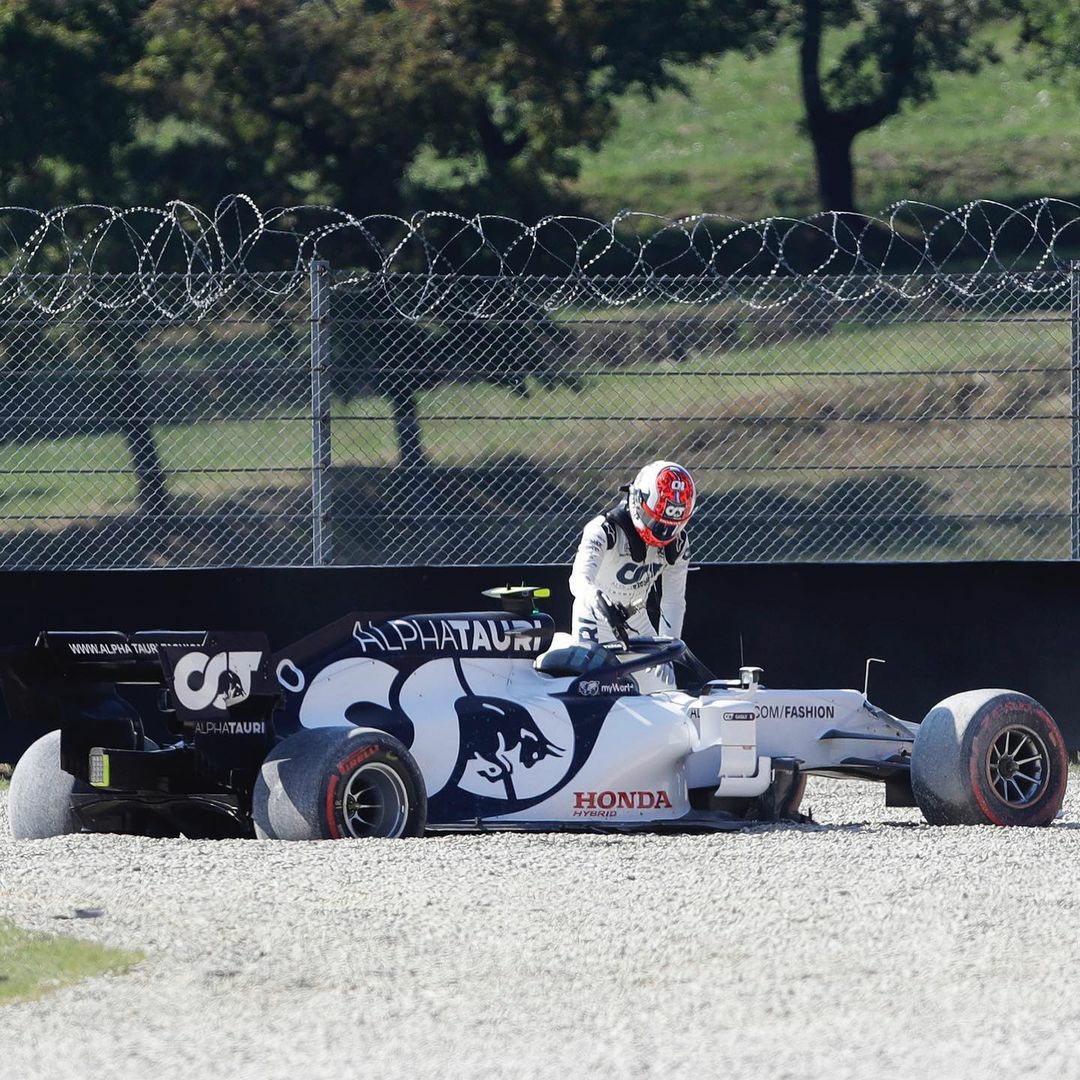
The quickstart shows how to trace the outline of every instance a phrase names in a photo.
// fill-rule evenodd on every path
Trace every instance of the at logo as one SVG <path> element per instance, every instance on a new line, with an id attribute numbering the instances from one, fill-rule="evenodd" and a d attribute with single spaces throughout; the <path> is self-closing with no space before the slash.
<path id="1" fill-rule="evenodd" d="M 616 579 L 624 585 L 636 585 L 643 577 L 656 575 L 662 568 L 662 563 L 646 564 L 639 564 L 632 562 L 623 564 L 616 573 Z"/>
<path id="2" fill-rule="evenodd" d="M 212 657 L 197 650 L 184 655 L 175 665 L 173 673 L 173 689 L 179 703 L 189 711 L 198 712 L 211 708 L 224 712 L 228 705 L 244 700 L 250 693 L 252 677 L 260 662 L 263 653 L 256 651 L 232 651 L 219 653 Z"/>

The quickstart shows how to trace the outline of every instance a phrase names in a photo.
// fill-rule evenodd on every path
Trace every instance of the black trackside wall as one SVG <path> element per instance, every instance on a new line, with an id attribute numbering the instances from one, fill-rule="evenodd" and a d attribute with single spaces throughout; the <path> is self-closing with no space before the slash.
<path id="1" fill-rule="evenodd" d="M 738 673 L 741 634 L 746 663 L 764 667 L 764 682 L 777 687 L 861 687 L 868 655 L 888 661 L 871 669 L 870 699 L 904 719 L 920 719 L 934 703 L 952 693 L 978 687 L 1007 687 L 1037 697 L 1059 721 L 1072 748 L 1080 746 L 1080 562 L 963 564 L 711 565 L 690 573 L 685 638 L 702 660 L 724 678 Z M 544 605 L 563 629 L 569 626 L 570 599 L 565 566 L 476 568 L 332 568 L 38 572 L 0 572 L 3 617 L 0 645 L 30 645 L 40 629 L 201 629 L 266 631 L 275 650 L 351 610 L 410 613 L 479 610 L 495 605 L 478 594 L 492 585 L 523 582 L 551 587 L 553 596 Z M 13 761 L 39 733 L 6 714 L 0 717 L 0 761 Z"/>

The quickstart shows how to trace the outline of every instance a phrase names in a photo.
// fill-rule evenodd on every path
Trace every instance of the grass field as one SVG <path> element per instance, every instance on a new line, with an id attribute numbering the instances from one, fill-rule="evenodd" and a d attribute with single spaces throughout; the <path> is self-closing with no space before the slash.
<path id="1" fill-rule="evenodd" d="M 104 947 L 90 942 L 72 938 L 31 934 L 0 920 L 0 1006 L 40 996 L 92 976 L 126 971 L 142 959 L 138 954 Z"/>
<path id="2" fill-rule="evenodd" d="M 486 384 L 436 388 L 418 396 L 428 453 L 439 465 L 482 466 L 516 454 L 547 465 L 580 466 L 620 433 L 632 458 L 636 432 L 631 417 L 647 417 L 678 444 L 691 438 L 693 455 L 705 464 L 746 469 L 767 457 L 768 432 L 742 438 L 736 450 L 722 424 L 755 416 L 838 417 L 883 424 L 892 413 L 949 412 L 948 389 L 955 370 L 1016 368 L 1036 374 L 1067 366 L 1065 325 L 1051 321 L 1004 324 L 970 323 L 895 324 L 877 327 L 840 323 L 828 335 L 755 342 L 752 322 L 743 327 L 744 342 L 732 348 L 693 348 L 681 364 L 637 358 L 640 329 L 593 331 L 585 321 L 576 324 L 582 346 L 576 364 L 591 372 L 578 387 L 535 388 L 528 399 Z M 260 418 L 159 426 L 156 441 L 174 494 L 211 498 L 266 484 L 306 485 L 311 451 L 311 422 L 298 407 L 268 405 Z M 133 508 L 136 492 L 127 445 L 119 433 L 6 444 L 0 447 L 0 517 L 9 529 L 33 519 L 107 515 Z M 389 408 L 381 398 L 364 398 L 333 403 L 333 460 L 336 465 L 388 466 L 397 462 L 397 449 Z M 795 446 L 785 428 L 786 456 L 792 463 L 852 464 L 845 455 L 822 454 L 820 432 Z M 911 432 L 902 447 L 886 437 L 873 455 L 876 465 L 935 464 L 911 449 Z M 937 380 L 912 375 L 942 373 Z M 1060 370 L 1053 378 L 1066 389 Z"/>
<path id="3" fill-rule="evenodd" d="M 620 128 L 598 153 L 584 155 L 576 189 L 590 207 L 606 216 L 626 207 L 664 214 L 716 212 L 751 218 L 773 214 L 799 215 L 817 210 L 810 143 L 797 130 L 802 110 L 798 88 L 796 47 L 787 42 L 768 55 L 751 60 L 734 55 L 683 74 L 693 96 L 666 91 L 655 104 L 632 94 L 619 103 Z M 1031 57 L 1016 51 L 1014 29 L 998 25 L 989 33 L 1004 61 L 973 75 L 942 75 L 937 100 L 903 112 L 856 140 L 857 198 L 864 211 L 875 212 L 904 197 L 952 207 L 978 197 L 1014 201 L 1032 195 L 1056 194 L 1065 197 L 1080 194 L 1073 164 L 1080 141 L 1080 103 L 1065 89 L 1042 79 L 1030 79 Z"/>
<path id="4" fill-rule="evenodd" d="M 432 389 L 417 396 L 425 446 L 432 464 L 449 469 L 500 471 L 521 460 L 538 469 L 628 468 L 639 458 L 680 453 L 701 470 L 707 492 L 812 492 L 839 476 L 828 469 L 919 470 L 941 497 L 942 512 L 966 514 L 987 506 L 1059 512 L 1069 503 L 1061 469 L 1069 463 L 1066 324 L 913 322 L 879 326 L 841 324 L 819 338 L 760 333 L 753 314 L 733 307 L 737 336 L 723 347 L 692 347 L 680 361 L 646 359 L 635 317 L 669 317 L 677 308 L 631 306 L 603 311 L 559 311 L 553 318 L 577 322 L 578 362 L 592 371 L 576 388 L 537 389 L 527 399 L 485 384 Z M 590 209 L 605 216 L 627 207 L 673 215 L 707 210 L 747 217 L 815 211 L 811 145 L 801 133 L 796 48 L 789 42 L 754 60 L 735 55 L 684 73 L 692 96 L 668 92 L 652 103 L 630 94 L 619 103 L 620 128 L 598 153 L 583 155 L 576 190 Z M 856 142 L 860 203 L 871 212 L 905 196 L 953 206 L 979 196 L 1015 202 L 1034 195 L 1080 193 L 1071 165 L 1080 136 L 1080 104 L 1063 88 L 1029 77 L 1031 60 L 1015 48 L 1016 27 L 1000 23 L 986 31 L 1003 61 L 974 74 L 941 75 L 937 99 L 892 118 Z M 220 394 L 246 417 L 157 426 L 156 445 L 183 513 L 236 498 L 273 515 L 285 502 L 298 518 L 310 479 L 312 424 L 296 404 L 253 409 L 230 398 L 236 388 L 226 379 Z M 113 519 L 138 510 L 129 448 L 119 433 L 0 443 L 0 533 L 42 530 L 42 545 L 69 522 Z M 333 463 L 345 472 L 385 471 L 399 460 L 390 408 L 381 398 L 333 402 Z M 252 343 L 245 360 L 261 364 L 257 378 L 301 379 L 305 342 L 285 325 L 302 311 L 282 308 L 277 330 Z M 222 369 L 244 350 L 239 343 L 194 344 L 184 328 L 165 333 L 152 352 L 155 364 L 186 370 Z M 992 420 L 976 423 L 897 421 L 915 414 L 933 417 L 970 404 Z M 234 330 L 250 334 L 267 313 L 256 304 Z M 1028 368 L 1017 376 L 960 374 L 973 369 Z M 205 383 L 180 381 L 175 394 L 197 398 Z M 1036 465 L 1023 473 L 974 469 L 974 465 Z M 690 319 L 709 315 L 708 308 L 686 308 Z M 1006 415 L 1033 415 L 1032 421 L 1005 423 Z"/>
<path id="5" fill-rule="evenodd" d="M 813 420 L 827 404 L 839 413 L 862 408 L 868 420 L 885 419 L 909 387 L 924 384 L 901 373 L 1009 366 L 1036 371 L 1066 365 L 1064 329 L 1057 324 L 905 323 L 878 327 L 839 325 L 827 336 L 746 344 L 735 350 L 692 350 L 683 365 L 635 360 L 612 366 L 610 350 L 633 348 L 633 337 L 593 339 L 586 324 L 578 324 L 584 348 L 579 365 L 609 372 L 584 378 L 580 389 L 537 390 L 527 399 L 485 384 L 431 390 L 419 395 L 424 437 L 435 461 L 452 465 L 482 464 L 509 455 L 525 455 L 540 463 L 573 465 L 588 461 L 632 416 L 697 423 L 698 456 L 724 432 L 718 429 L 711 440 L 708 423 L 764 414 L 798 414 Z M 268 408 L 265 418 L 159 427 L 156 439 L 174 494 L 212 498 L 265 483 L 306 484 L 311 452 L 311 422 L 295 408 Z M 23 518 L 113 514 L 133 507 L 136 491 L 129 452 L 121 434 L 75 436 L 34 443 L 11 443 L 0 446 L 0 515 L 11 528 Z M 398 457 L 389 407 L 379 398 L 334 403 L 334 464 L 389 465 Z M 862 387 L 866 372 L 873 373 L 874 388 Z"/>
<path id="6" fill-rule="evenodd" d="M 573 313 L 578 346 L 571 370 L 585 372 L 576 386 L 536 387 L 527 398 L 488 384 L 445 386 L 418 395 L 424 443 L 432 465 L 465 473 L 454 482 L 488 487 L 483 504 L 503 515 L 518 501 L 509 477 L 519 472 L 524 484 L 547 485 L 541 474 L 556 468 L 568 484 L 582 470 L 627 473 L 637 462 L 663 455 L 684 458 L 694 467 L 705 494 L 732 496 L 761 514 L 802 513 L 824 498 L 837 500 L 854 523 L 860 515 L 931 514 L 937 518 L 994 513 L 1061 513 L 1068 508 L 1068 327 L 1060 313 L 1030 310 L 1018 321 L 900 322 L 874 326 L 848 321 L 816 336 L 757 313 L 746 311 L 734 337 L 719 340 L 705 324 L 693 323 L 691 344 L 680 360 L 646 355 L 651 322 L 632 322 L 632 310 Z M 158 426 L 156 440 L 179 511 L 248 514 L 256 531 L 259 515 L 290 516 L 302 530 L 310 481 L 311 423 L 299 405 L 268 405 L 249 419 Z M 0 526 L 9 534 L 27 529 L 54 530 L 77 518 L 112 519 L 138 509 L 129 453 L 122 435 L 111 434 L 0 446 Z M 359 507 L 361 516 L 393 513 L 398 453 L 389 407 L 381 398 L 333 402 L 332 438 L 337 517 Z M 858 474 L 878 479 L 850 494 L 837 485 Z M 699 315 L 728 318 L 728 310 L 697 309 Z M 674 313 L 652 307 L 651 319 Z"/>

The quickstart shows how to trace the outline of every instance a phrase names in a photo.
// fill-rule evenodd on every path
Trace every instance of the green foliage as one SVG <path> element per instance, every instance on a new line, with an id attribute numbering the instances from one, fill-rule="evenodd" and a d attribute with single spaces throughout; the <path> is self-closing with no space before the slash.
<path id="1" fill-rule="evenodd" d="M 1002 9 L 997 0 L 872 0 L 866 4 L 848 0 L 796 0 L 789 12 L 792 31 L 798 43 L 800 82 L 807 131 L 814 146 L 821 209 L 855 210 L 852 144 L 857 136 L 896 114 L 905 103 L 918 104 L 933 96 L 937 72 L 975 71 L 982 63 L 996 59 L 996 55 L 976 34 L 982 23 Z M 823 68 L 823 48 L 828 31 L 844 31 L 850 37 L 833 65 Z"/>
<path id="2" fill-rule="evenodd" d="M 156 0 L 141 19 L 147 49 L 127 81 L 144 108 L 143 151 L 150 145 L 162 156 L 156 171 L 163 179 L 184 177 L 183 161 L 194 157 L 199 166 L 181 187 L 181 194 L 205 203 L 208 194 L 243 188 L 265 203 L 296 203 L 314 195 L 352 209 L 366 209 L 384 200 L 392 210 L 401 175 L 427 125 L 438 122 L 451 58 L 430 65 L 407 48 L 403 12 L 389 9 L 371 12 L 363 2 L 308 3 L 291 0 Z"/>
<path id="3" fill-rule="evenodd" d="M 115 149 L 126 140 L 130 121 L 129 100 L 119 84 L 120 76 L 137 57 L 138 39 L 134 28 L 139 0 L 0 0 L 0 193 L 5 201 L 41 207 L 84 198 L 107 199 Z"/>
<path id="4" fill-rule="evenodd" d="M 468 167 L 475 194 L 492 196 L 503 210 L 550 209 L 553 185 L 577 172 L 576 148 L 596 149 L 615 125 L 614 98 L 632 87 L 650 93 L 680 85 L 672 65 L 764 41 L 765 8 L 743 0 L 709 3 L 704 0 L 422 0 L 394 4 L 355 0 L 153 0 L 141 21 L 147 49 L 125 84 L 139 95 L 146 115 L 131 162 L 150 175 L 185 179 L 185 197 L 243 189 L 267 203 L 326 201 L 358 212 L 397 211 L 413 200 L 431 202 L 408 184 L 412 164 L 424 154 Z"/>
<path id="5" fill-rule="evenodd" d="M 628 205 L 674 216 L 706 210 L 750 219 L 776 213 L 801 216 L 817 208 L 811 144 L 797 134 L 802 113 L 796 43 L 787 39 L 771 52 L 751 60 L 733 54 L 708 64 L 676 71 L 689 87 L 690 97 L 666 90 L 652 103 L 632 92 L 618 101 L 619 124 L 598 154 L 584 154 L 575 190 L 587 209 L 605 217 Z M 921 199 L 944 206 L 958 206 L 976 195 L 1011 203 L 1054 192 L 1068 198 L 1080 193 L 1072 163 L 1077 151 L 1077 105 L 1067 89 L 1056 87 L 1046 75 L 1031 79 L 1029 54 L 1017 50 L 1016 24 L 1000 23 L 988 25 L 980 36 L 1002 59 L 973 73 L 943 73 L 935 76 L 936 96 L 918 107 L 908 104 L 854 142 L 860 206 L 876 213 L 902 198 Z M 824 63 L 831 66 L 845 44 L 843 33 L 828 35 Z"/>
<path id="6" fill-rule="evenodd" d="M 1032 46 L 1041 63 L 1041 72 L 1063 82 L 1074 92 L 1080 91 L 1080 6 L 1074 3 L 1057 0 L 1027 0 L 1022 10 L 1021 40 Z"/>
<path id="7" fill-rule="evenodd" d="M 820 3 L 825 27 L 852 35 L 836 57 L 821 74 L 828 107 L 842 118 L 848 113 L 853 121 L 872 121 L 885 108 L 891 116 L 903 103 L 919 104 L 934 97 L 936 72 L 976 72 L 983 63 L 999 58 L 990 41 L 976 34 L 1002 7 L 994 0 L 964 0 L 955 3 L 948 0 L 877 0 L 869 4 L 830 0 Z M 818 0 L 805 0 L 804 6 L 808 11 Z"/>
<path id="8" fill-rule="evenodd" d="M 800 123 L 815 131 L 827 160 L 842 159 L 853 138 L 864 194 L 880 191 L 892 139 L 869 151 L 883 123 L 888 127 L 997 56 L 1013 67 L 1014 32 L 973 33 L 1013 0 L 865 0 L 414 0 L 74 0 L 0 0 L 0 177 L 4 201 L 46 205 L 82 199 L 135 205 L 183 198 L 208 208 L 226 191 L 246 190 L 264 204 L 328 201 L 361 212 L 408 212 L 422 205 L 539 217 L 591 195 L 607 161 L 620 165 L 603 184 L 613 209 L 629 205 L 686 210 L 754 203 L 756 211 L 813 209 Z M 989 183 L 957 148 L 975 127 L 956 114 L 953 131 L 926 131 L 936 153 L 904 159 L 889 194 L 998 193 L 1024 166 L 991 154 Z M 1030 0 L 1023 29 L 1049 69 L 1068 78 L 1078 53 L 1075 7 Z M 1030 156 L 1055 179 L 1063 170 L 1046 145 Z M 637 152 L 666 122 L 665 151 Z M 982 97 L 970 94 L 967 108 L 982 110 Z M 744 177 L 729 194 L 732 170 Z M 744 52 L 770 53 L 751 63 Z"/>
<path id="9" fill-rule="evenodd" d="M 575 175 L 576 159 L 565 151 L 573 147 L 596 149 L 613 128 L 615 96 L 637 87 L 651 97 L 660 89 L 683 88 L 673 65 L 764 42 L 767 6 L 680 0 L 578 0 L 574 3 L 510 0 L 457 0 L 439 7 L 441 39 L 465 62 L 463 125 L 437 134 L 436 144 L 450 156 L 479 155 L 493 175 L 515 159 L 522 169 L 560 177 Z"/>

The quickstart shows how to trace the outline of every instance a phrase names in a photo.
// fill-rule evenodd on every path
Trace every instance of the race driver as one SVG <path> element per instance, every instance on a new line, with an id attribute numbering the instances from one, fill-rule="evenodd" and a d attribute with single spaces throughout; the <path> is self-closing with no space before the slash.
<path id="1" fill-rule="evenodd" d="M 579 641 L 606 642 L 618 639 L 610 619 L 627 615 L 628 630 L 632 635 L 680 637 L 685 613 L 686 580 L 689 567 L 689 546 L 685 530 L 695 507 L 695 486 L 688 470 L 671 461 L 654 461 L 641 469 L 627 488 L 627 501 L 587 522 L 571 571 L 570 588 L 573 595 L 573 637 Z M 658 582 L 662 585 L 658 627 L 653 625 L 646 609 L 647 598 Z"/>

